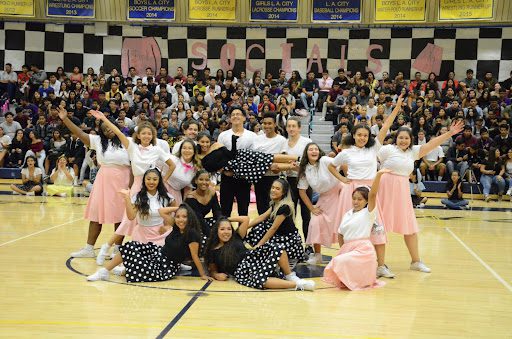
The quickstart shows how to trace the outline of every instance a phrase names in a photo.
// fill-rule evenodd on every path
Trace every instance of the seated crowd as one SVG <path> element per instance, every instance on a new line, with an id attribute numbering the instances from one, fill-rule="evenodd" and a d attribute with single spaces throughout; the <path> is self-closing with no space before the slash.
<path id="1" fill-rule="evenodd" d="M 367 124 L 375 137 L 394 108 L 400 93 L 405 98 L 398 116 L 391 126 L 388 140 L 402 125 L 412 128 L 415 144 L 422 145 L 431 138 L 446 132 L 453 121 L 464 121 L 465 127 L 462 135 L 455 136 L 417 162 L 419 180 L 448 180 L 456 170 L 462 181 L 481 182 L 486 201 L 488 200 L 492 185 L 496 185 L 499 196 L 512 193 L 512 138 L 510 131 L 512 104 L 512 77 L 499 83 L 491 72 L 487 72 L 482 79 L 477 79 L 471 69 L 467 70 L 465 78 L 456 79 L 454 72 L 449 73 L 446 81 L 440 82 L 432 72 L 425 81 L 418 71 L 409 82 L 400 71 L 393 79 L 388 72 L 383 72 L 382 79 L 376 79 L 372 72 L 351 74 L 340 68 L 334 80 L 326 70 L 317 79 L 314 72 L 308 72 L 305 78 L 296 69 L 288 79 L 285 71 L 264 76 L 258 70 L 249 79 L 244 71 L 238 74 L 220 69 L 211 75 L 209 68 L 187 74 L 179 66 L 172 75 L 163 66 L 156 75 L 151 68 L 147 68 L 143 76 L 133 66 L 125 77 L 114 67 L 108 75 L 101 67 L 98 74 L 90 67 L 84 75 L 77 66 L 67 75 L 61 66 L 53 73 L 47 73 L 37 65 L 23 66 L 18 75 L 7 62 L 0 76 L 0 95 L 3 111 L 0 115 L 0 167 L 23 168 L 39 167 L 40 180 L 35 179 L 35 194 L 40 192 L 39 185 L 46 180 L 59 181 L 64 185 L 80 184 L 87 177 L 94 177 L 95 165 L 94 156 L 62 122 L 58 114 L 60 107 L 67 110 L 69 119 L 86 133 L 97 134 L 100 128 L 100 120 L 91 115 L 90 110 L 99 110 L 126 135 L 131 135 L 135 126 L 144 121 L 150 121 L 156 125 L 158 138 L 167 141 L 171 149 L 183 136 L 196 140 L 198 132 L 204 132 L 213 140 L 231 127 L 227 113 L 230 106 L 241 106 L 247 113 L 245 128 L 259 134 L 263 133 L 261 122 L 266 112 L 276 112 L 278 133 L 287 138 L 286 123 L 290 116 L 308 114 L 307 109 L 314 108 L 322 112 L 321 120 L 331 120 L 335 126 L 331 149 L 335 155 L 344 149 L 344 139 L 356 124 Z M 66 194 L 67 190 L 58 190 L 57 194 Z M 26 162 L 29 156 L 35 161 Z"/>

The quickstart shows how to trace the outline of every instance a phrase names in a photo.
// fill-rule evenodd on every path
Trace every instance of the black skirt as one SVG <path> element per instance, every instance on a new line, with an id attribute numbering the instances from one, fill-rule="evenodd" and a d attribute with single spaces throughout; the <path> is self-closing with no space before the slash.
<path id="1" fill-rule="evenodd" d="M 228 168 L 232 170 L 236 179 L 246 179 L 249 183 L 253 184 L 258 182 L 269 169 L 273 161 L 274 155 L 245 149 L 237 150 L 236 157 L 228 162 Z"/>
<path id="2" fill-rule="evenodd" d="M 268 243 L 272 243 L 282 245 L 286 251 L 289 258 L 290 259 L 304 260 L 304 249 L 302 245 L 302 239 L 297 229 L 296 229 L 291 233 L 285 235 L 275 234 L 268 240 Z M 260 240 L 261 240 L 272 225 L 272 221 L 266 220 L 251 228 L 249 234 L 245 237 L 244 241 L 245 241 L 252 246 L 256 246 Z"/>
<path id="3" fill-rule="evenodd" d="M 252 288 L 263 289 L 265 283 L 269 277 L 277 277 L 282 278 L 282 273 L 280 273 L 278 263 L 279 259 L 282 254 L 284 249 L 282 245 L 267 243 L 262 246 L 254 250 L 249 251 L 245 257 L 239 263 L 234 273 L 235 280 L 240 284 Z"/>
<path id="4" fill-rule="evenodd" d="M 180 263 L 176 263 L 168 259 L 161 251 L 162 247 L 156 245 L 152 243 L 145 244 L 135 241 L 131 241 L 122 245 L 119 249 L 126 269 L 126 278 L 128 282 L 147 282 L 164 281 L 169 280 L 175 276 L 180 270 Z"/>

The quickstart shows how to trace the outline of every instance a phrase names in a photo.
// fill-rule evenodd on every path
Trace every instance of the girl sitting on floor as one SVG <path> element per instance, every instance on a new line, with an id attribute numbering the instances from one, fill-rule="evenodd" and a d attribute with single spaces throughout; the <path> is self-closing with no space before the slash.
<path id="1" fill-rule="evenodd" d="M 43 190 L 42 183 L 42 176 L 43 172 L 37 165 L 37 159 L 33 156 L 27 156 L 24 167 L 21 171 L 22 179 L 22 184 L 11 184 L 11 188 L 14 194 L 18 193 L 24 195 L 40 195 Z"/>
<path id="2" fill-rule="evenodd" d="M 289 267 L 288 256 L 282 245 L 268 242 L 253 250 L 246 249 L 242 240 L 246 234 L 249 221 L 249 217 L 244 216 L 240 217 L 232 217 L 228 219 L 223 218 L 218 221 L 212 229 L 206 252 L 206 259 L 210 273 L 215 280 L 223 281 L 228 280 L 228 275 L 232 275 L 237 283 L 248 287 L 262 289 L 279 289 L 314 290 L 315 286 L 314 281 L 300 279 Z M 275 273 L 278 266 L 285 275 L 285 279 L 278 278 Z M 231 221 L 240 223 L 237 232 L 232 228 Z"/>
<path id="3" fill-rule="evenodd" d="M 50 179 L 53 184 L 47 185 L 47 194 L 50 196 L 55 196 L 55 195 L 63 197 L 69 196 L 70 198 L 73 194 L 73 183 L 75 175 L 73 170 L 67 166 L 68 162 L 65 154 L 63 154 L 57 158 L 57 166 L 51 171 Z"/>
<path id="4" fill-rule="evenodd" d="M 369 239 L 372 228 L 376 220 L 376 199 L 379 185 L 382 174 L 392 172 L 386 169 L 381 169 L 377 174 L 372 185 L 371 190 L 364 186 L 355 188 L 352 194 L 352 204 L 353 208 L 344 215 L 338 230 L 338 240 L 341 248 L 336 256 L 329 262 L 324 271 L 324 280 L 329 283 L 337 286 L 341 288 L 345 287 L 351 290 L 358 290 L 382 286 L 385 284 L 378 281 L 376 277 L 377 267 L 377 257 L 374 247 Z"/>

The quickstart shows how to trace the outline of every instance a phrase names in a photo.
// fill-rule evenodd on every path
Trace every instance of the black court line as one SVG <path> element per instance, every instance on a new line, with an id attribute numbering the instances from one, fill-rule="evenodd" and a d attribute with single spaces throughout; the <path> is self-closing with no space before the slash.
<path id="1" fill-rule="evenodd" d="M 209 281 L 205 283 L 205 284 L 200 290 L 195 293 L 195 294 L 190 300 L 182 309 L 168 324 L 160 333 L 156 338 L 158 339 L 163 338 L 164 338 L 167 333 L 176 325 L 183 316 L 210 285 L 213 281 Z"/>

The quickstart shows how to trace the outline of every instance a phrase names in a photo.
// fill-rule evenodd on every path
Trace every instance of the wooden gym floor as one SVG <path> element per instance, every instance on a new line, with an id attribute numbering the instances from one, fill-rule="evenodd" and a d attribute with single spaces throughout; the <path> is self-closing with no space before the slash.
<path id="1" fill-rule="evenodd" d="M 315 292 L 259 291 L 246 288 L 232 281 L 207 283 L 195 277 L 181 276 L 166 283 L 127 284 L 123 278 L 114 277 L 108 282 L 86 282 L 84 276 L 98 269 L 93 259 L 70 259 L 69 254 L 85 244 L 88 222 L 82 219 L 86 198 L 50 198 L 9 196 L 0 196 L 0 246 L 1 278 L 0 337 L 124 337 L 153 338 L 157 337 L 190 338 L 406 338 L 414 337 L 425 338 L 463 337 L 512 338 L 512 202 L 493 203 L 473 202 L 471 211 L 452 211 L 436 208 L 417 210 L 421 230 L 420 243 L 422 256 L 434 273 L 428 274 L 408 271 L 409 257 L 402 239 L 397 235 L 389 235 L 387 263 L 397 275 L 396 279 L 387 281 L 383 288 L 367 291 L 351 292 L 330 287 L 321 281 L 322 267 L 299 267 L 299 275 L 313 275 L 318 288 Z M 106 225 L 96 247 L 112 234 L 112 225 Z M 325 249 L 323 255 L 333 255 L 335 249 Z M 439 200 L 431 199 L 429 206 L 439 205 Z"/>

